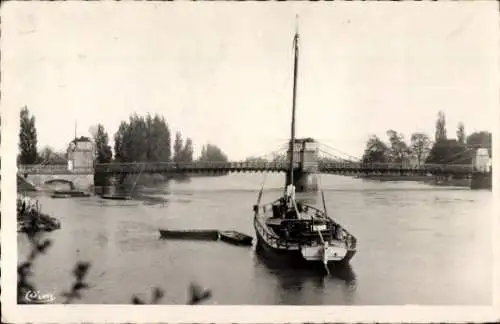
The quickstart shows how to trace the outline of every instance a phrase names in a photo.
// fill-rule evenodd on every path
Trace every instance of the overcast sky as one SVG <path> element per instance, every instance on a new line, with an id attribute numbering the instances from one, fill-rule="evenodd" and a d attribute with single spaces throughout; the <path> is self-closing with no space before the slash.
<path id="1" fill-rule="evenodd" d="M 374 133 L 386 139 L 385 131 L 392 128 L 408 136 L 415 131 L 426 132 L 433 137 L 438 110 L 446 112 L 448 137 L 455 137 L 457 122 L 464 121 L 467 134 L 476 130 L 492 130 L 498 117 L 498 11 L 494 0 L 477 3 L 456 2 L 446 3 L 333 2 L 323 3 L 247 3 L 49 2 L 16 2 L 2 5 L 2 109 L 18 110 L 25 104 L 36 117 L 40 148 L 47 145 L 64 150 L 73 136 L 75 120 L 78 120 L 78 135 L 88 136 L 91 125 L 102 123 L 112 138 L 120 122 L 134 112 L 139 114 L 158 113 L 164 115 L 172 130 L 193 138 L 197 155 L 202 144 L 208 142 L 218 145 L 234 160 L 271 151 L 288 138 L 292 95 L 292 40 L 295 27 L 295 15 L 299 14 L 301 35 L 297 111 L 297 135 L 317 138 L 321 142 L 352 155 L 361 155 L 368 137 Z"/>

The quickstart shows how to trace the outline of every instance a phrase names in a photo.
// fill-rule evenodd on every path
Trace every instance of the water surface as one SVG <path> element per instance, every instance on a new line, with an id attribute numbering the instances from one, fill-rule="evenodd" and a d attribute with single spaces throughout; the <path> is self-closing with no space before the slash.
<path id="1" fill-rule="evenodd" d="M 437 187 L 411 182 L 378 182 L 323 174 L 321 181 L 324 188 L 329 214 L 341 223 L 358 238 L 358 252 L 351 261 L 351 267 L 325 277 L 322 271 L 303 269 L 290 269 L 271 262 L 251 248 L 238 247 L 219 242 L 203 242 L 160 240 L 158 229 L 206 228 L 233 229 L 255 236 L 252 225 L 253 208 L 264 174 L 236 174 L 220 177 L 193 178 L 189 181 L 168 183 L 148 188 L 137 188 L 136 198 L 130 201 L 110 201 L 97 198 L 52 199 L 47 195 L 38 196 L 44 211 L 61 219 L 62 229 L 48 234 L 55 243 L 46 255 L 37 261 L 35 280 L 40 291 L 58 293 L 69 288 L 72 281 L 71 271 L 76 261 L 92 261 L 92 266 L 88 278 L 93 287 L 84 293 L 82 304 L 128 304 L 133 294 L 149 298 L 152 287 L 159 286 L 165 290 L 164 304 L 186 304 L 189 283 L 195 281 L 212 290 L 213 297 L 205 304 L 315 305 L 394 305 L 411 304 L 434 305 L 483 305 L 491 303 L 492 283 L 491 205 L 493 201 L 491 191 L 472 191 L 467 189 Z M 263 201 L 274 199 L 280 195 L 284 176 L 268 174 Z M 26 256 L 27 242 L 21 235 L 18 246 L 21 261 Z M 305 198 L 322 202 L 317 195 L 305 194 Z"/>

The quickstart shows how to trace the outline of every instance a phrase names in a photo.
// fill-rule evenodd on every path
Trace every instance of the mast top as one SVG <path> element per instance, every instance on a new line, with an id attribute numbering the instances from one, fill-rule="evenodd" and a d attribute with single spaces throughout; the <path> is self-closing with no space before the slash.
<path id="1" fill-rule="evenodd" d="M 299 18 L 298 14 L 296 14 L 295 19 L 295 30 L 294 41 L 294 45 L 296 48 L 298 44 L 297 44 L 299 37 Z"/>

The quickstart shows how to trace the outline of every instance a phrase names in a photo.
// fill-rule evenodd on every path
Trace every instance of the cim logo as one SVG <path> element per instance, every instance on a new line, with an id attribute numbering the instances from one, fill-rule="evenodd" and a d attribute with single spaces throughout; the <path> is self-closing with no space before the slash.
<path id="1" fill-rule="evenodd" d="M 42 294 L 38 291 L 28 291 L 25 296 L 25 300 L 27 303 L 34 304 L 44 304 L 51 303 L 55 301 L 55 298 L 53 294 Z"/>

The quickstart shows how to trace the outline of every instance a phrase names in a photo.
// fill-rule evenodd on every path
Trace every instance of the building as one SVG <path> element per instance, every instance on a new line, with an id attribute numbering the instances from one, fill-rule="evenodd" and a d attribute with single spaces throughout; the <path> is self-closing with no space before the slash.
<path id="1" fill-rule="evenodd" d="M 68 147 L 67 154 L 68 152 L 68 170 L 72 171 L 75 170 L 93 170 L 95 161 L 95 155 L 96 155 L 94 143 L 87 137 L 82 137 L 72 140 Z"/>
<path id="2" fill-rule="evenodd" d="M 492 163 L 492 159 L 491 158 L 489 152 L 487 148 L 478 148 L 475 155 L 474 160 L 474 166 L 477 170 L 482 172 L 486 172 L 490 171 Z"/>

